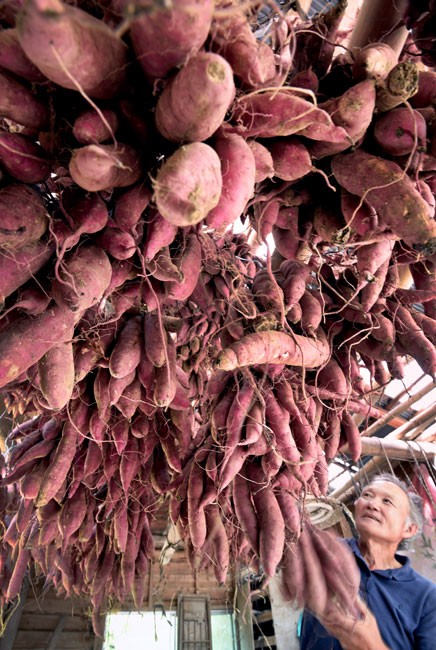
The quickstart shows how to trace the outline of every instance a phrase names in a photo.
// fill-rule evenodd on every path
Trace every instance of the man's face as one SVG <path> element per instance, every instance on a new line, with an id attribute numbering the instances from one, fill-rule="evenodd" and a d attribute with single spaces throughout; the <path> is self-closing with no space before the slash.
<path id="1" fill-rule="evenodd" d="M 389 481 L 375 480 L 363 490 L 361 495 L 355 504 L 355 515 L 356 527 L 361 537 L 366 539 L 390 543 L 397 545 L 403 540 L 414 535 L 417 529 L 416 524 L 409 522 L 410 508 L 409 499 L 405 493 L 400 487 Z"/>

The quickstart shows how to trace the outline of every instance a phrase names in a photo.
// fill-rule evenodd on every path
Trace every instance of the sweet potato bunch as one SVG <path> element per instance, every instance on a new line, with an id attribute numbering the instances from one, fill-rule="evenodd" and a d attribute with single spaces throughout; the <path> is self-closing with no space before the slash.
<path id="1" fill-rule="evenodd" d="M 0 598 L 2 605 L 17 597 L 24 574 L 32 564 L 62 594 L 78 593 L 93 605 L 95 630 L 108 603 L 133 597 L 140 608 L 144 592 L 142 577 L 154 552 L 150 518 L 164 503 L 186 546 L 193 570 L 210 567 L 223 583 L 229 567 L 243 560 L 270 579 L 281 568 L 286 596 L 320 613 L 331 596 L 348 611 L 353 611 L 357 588 L 350 572 L 347 590 L 336 581 L 325 542 L 305 519 L 304 497 L 326 495 L 329 463 L 342 449 L 356 462 L 361 455 L 360 431 L 352 416 L 378 417 L 368 395 L 404 373 L 405 360 L 413 356 L 426 374 L 436 376 L 435 74 L 430 57 L 410 40 L 399 56 L 385 43 L 373 43 L 352 54 L 335 56 L 345 2 L 307 23 L 278 9 L 266 27 L 259 12 L 245 3 L 177 0 L 170 5 L 120 0 L 69 3 L 56 0 L 2 3 L 0 18 L 0 388 L 11 427 L 2 464 L 1 501 Z"/>

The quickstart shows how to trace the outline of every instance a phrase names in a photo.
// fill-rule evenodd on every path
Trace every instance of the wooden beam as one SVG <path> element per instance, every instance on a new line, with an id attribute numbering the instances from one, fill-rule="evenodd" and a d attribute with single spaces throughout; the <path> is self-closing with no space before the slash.
<path id="1" fill-rule="evenodd" d="M 0 639 L 0 650 L 12 650 L 17 633 L 21 617 L 25 603 L 27 599 L 30 583 L 29 577 L 27 575 L 23 581 L 19 597 L 19 601 L 14 610 L 10 609 L 10 617 L 8 616 L 8 612 L 5 613 L 6 627 L 4 634 Z"/>
<path id="2" fill-rule="evenodd" d="M 67 615 L 61 615 L 58 622 L 56 627 L 52 634 L 51 638 L 46 650 L 56 650 L 57 645 L 64 627 L 67 620 Z"/>
<path id="3" fill-rule="evenodd" d="M 362 449 L 362 455 L 375 455 L 386 456 L 390 459 L 407 460 L 433 460 L 436 455 L 436 444 L 432 443 L 422 443 L 413 441 L 393 440 L 389 440 L 373 437 L 361 437 Z"/>

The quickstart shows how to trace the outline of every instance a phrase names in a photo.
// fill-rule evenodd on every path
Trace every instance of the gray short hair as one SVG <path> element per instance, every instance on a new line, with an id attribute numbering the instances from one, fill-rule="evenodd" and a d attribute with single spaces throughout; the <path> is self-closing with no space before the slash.
<path id="1" fill-rule="evenodd" d="M 390 482 L 402 489 L 407 496 L 409 501 L 409 522 L 417 525 L 418 529 L 417 533 L 422 530 L 423 520 L 423 510 L 421 497 L 415 492 L 403 481 L 393 474 L 387 473 L 381 473 L 370 478 L 367 484 L 367 486 L 377 481 L 381 481 Z M 398 550 L 404 550 L 409 549 L 412 537 L 401 541 L 398 546 Z"/>

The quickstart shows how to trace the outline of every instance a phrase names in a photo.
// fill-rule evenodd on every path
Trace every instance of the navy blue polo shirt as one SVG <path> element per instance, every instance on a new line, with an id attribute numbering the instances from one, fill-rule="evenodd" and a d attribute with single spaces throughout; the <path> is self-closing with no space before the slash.
<path id="1" fill-rule="evenodd" d="M 396 554 L 396 559 L 403 565 L 399 568 L 384 570 L 370 570 L 361 554 L 356 539 L 348 539 L 347 541 L 354 553 L 361 573 L 360 595 L 375 616 L 384 642 L 392 650 L 436 650 L 436 585 L 418 573 L 412 568 L 409 558 Z M 301 650 L 341 650 L 342 646 L 325 629 L 312 614 L 306 611 L 302 619 L 300 645 Z"/>

